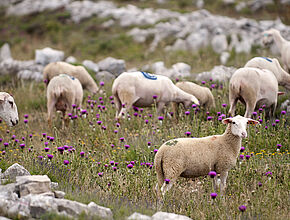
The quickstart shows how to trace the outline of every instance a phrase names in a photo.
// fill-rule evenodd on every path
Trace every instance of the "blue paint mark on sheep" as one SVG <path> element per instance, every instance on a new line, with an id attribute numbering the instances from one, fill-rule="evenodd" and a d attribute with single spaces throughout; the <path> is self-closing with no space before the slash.
<path id="1" fill-rule="evenodd" d="M 152 80 L 157 80 L 157 76 L 150 74 L 149 73 L 140 71 L 143 75 L 145 78 Z"/>
<path id="2" fill-rule="evenodd" d="M 273 61 L 269 58 L 265 57 L 260 57 L 270 62 L 271 62 Z"/>

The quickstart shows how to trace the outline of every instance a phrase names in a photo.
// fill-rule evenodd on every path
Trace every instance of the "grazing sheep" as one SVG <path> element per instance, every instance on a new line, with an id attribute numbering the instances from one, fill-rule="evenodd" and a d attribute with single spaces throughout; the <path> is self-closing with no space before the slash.
<path id="1" fill-rule="evenodd" d="M 51 121 L 52 123 L 54 109 L 61 111 L 63 114 L 63 128 L 64 126 L 64 122 L 68 123 L 68 116 L 65 112 L 72 112 L 73 108 L 72 105 L 75 104 L 80 107 L 82 102 L 83 96 L 83 90 L 81 84 L 78 79 L 64 74 L 61 74 L 61 75 L 53 77 L 49 83 L 47 87 L 47 99 L 48 119 L 48 123 L 51 127 Z"/>
<path id="2" fill-rule="evenodd" d="M 119 119 L 123 114 L 126 115 L 127 109 L 130 109 L 133 105 L 137 107 L 151 107 L 156 101 L 157 111 L 158 115 L 163 111 L 165 106 L 172 102 L 182 103 L 186 109 L 188 108 L 194 103 L 198 104 L 199 103 L 196 97 L 183 91 L 174 85 L 172 81 L 168 77 L 159 75 L 149 75 L 148 73 L 140 72 L 124 72 L 115 79 L 112 87 L 112 91 L 117 109 L 116 116 Z"/>
<path id="3" fill-rule="evenodd" d="M 190 94 L 195 96 L 199 101 L 201 106 L 205 107 L 206 109 L 215 108 L 215 102 L 214 97 L 211 92 L 209 88 L 200 86 L 194 83 L 190 82 L 179 82 L 175 84 L 175 85 L 182 90 Z M 173 103 L 174 115 L 178 116 L 178 112 L 179 104 L 177 103 Z"/>
<path id="4" fill-rule="evenodd" d="M 270 70 L 275 76 L 277 78 L 278 84 L 284 87 L 288 90 L 290 90 L 290 74 L 289 74 L 281 67 L 279 62 L 276 58 L 258 57 L 254 57 L 246 63 L 245 67 L 252 67 L 257 68 Z"/>
<path id="5" fill-rule="evenodd" d="M 54 62 L 49 64 L 44 68 L 43 73 L 43 77 L 44 81 L 48 86 L 49 81 L 55 76 L 62 74 L 66 74 L 74 77 L 78 79 L 80 82 L 83 88 L 88 90 L 93 93 L 98 93 L 99 89 L 96 83 L 89 73 L 86 70 L 83 66 L 75 66 L 65 62 Z"/>
<path id="6" fill-rule="evenodd" d="M 234 115 L 237 102 L 239 100 L 246 105 L 245 117 L 251 117 L 252 113 L 255 109 L 262 105 L 266 105 L 266 113 L 268 117 L 272 116 L 275 111 L 277 103 L 278 87 L 278 82 L 275 76 L 270 70 L 246 67 L 238 69 L 233 75 L 230 80 L 229 91 L 229 98 L 230 106 L 229 113 L 232 117 Z"/>
<path id="7" fill-rule="evenodd" d="M 17 125 L 19 120 L 18 116 L 18 112 L 16 104 L 13 97 L 7 93 L 5 92 L 0 92 L 0 117 L 11 127 L 16 125 L 16 123 Z"/>
<path id="8" fill-rule="evenodd" d="M 156 191 L 160 186 L 163 196 L 169 190 L 176 181 L 178 177 L 193 178 L 207 175 L 210 171 L 214 171 L 220 175 L 221 179 L 221 192 L 223 193 L 225 189 L 228 172 L 231 168 L 235 166 L 240 150 L 242 138 L 246 138 L 247 136 L 246 125 L 252 123 L 257 124 L 260 122 L 239 116 L 239 115 L 233 118 L 227 118 L 222 121 L 224 124 L 228 124 L 225 132 L 221 135 L 216 135 L 200 138 L 179 138 L 167 141 L 160 148 L 155 156 L 154 163 L 157 175 L 157 180 Z M 213 182 L 215 190 L 217 190 L 217 177 L 215 177 Z"/>
<path id="9" fill-rule="evenodd" d="M 281 58 L 284 65 L 284 69 L 288 72 L 290 72 L 290 42 L 283 38 L 278 30 L 272 28 L 272 29 L 263 32 L 263 37 L 262 41 L 264 45 L 268 45 L 272 43 L 274 41 L 278 48 L 281 54 Z"/>

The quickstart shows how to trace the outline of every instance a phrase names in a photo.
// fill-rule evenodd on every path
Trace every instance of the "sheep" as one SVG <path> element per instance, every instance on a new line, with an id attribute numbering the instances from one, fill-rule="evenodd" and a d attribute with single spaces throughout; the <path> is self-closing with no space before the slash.
<path id="1" fill-rule="evenodd" d="M 157 115 L 163 112 L 165 107 L 171 102 L 175 102 L 183 104 L 185 108 L 189 108 L 193 103 L 200 104 L 196 97 L 183 91 L 174 85 L 172 81 L 168 77 L 159 75 L 152 75 L 147 73 L 141 72 L 122 72 L 114 81 L 112 87 L 112 91 L 117 109 L 116 116 L 118 120 L 122 115 L 126 115 L 128 109 L 130 109 L 133 105 L 137 107 L 151 107 L 156 101 L 157 111 Z"/>
<path id="2" fill-rule="evenodd" d="M 206 109 L 215 108 L 215 102 L 214 97 L 209 88 L 200 86 L 192 82 L 179 82 L 175 84 L 177 87 L 186 92 L 195 96 L 199 101 L 201 106 L 205 107 Z M 173 103 L 173 109 L 174 115 L 178 116 L 178 111 L 179 105 L 178 103 Z"/>
<path id="3" fill-rule="evenodd" d="M 223 195 L 226 187 L 226 181 L 229 170 L 235 166 L 240 150 L 242 138 L 246 138 L 247 136 L 246 125 L 251 123 L 258 124 L 258 121 L 243 117 L 238 115 L 233 118 L 225 118 L 222 122 L 228 126 L 222 135 L 216 135 L 199 138 L 179 138 L 170 140 L 162 144 L 155 156 L 154 162 L 157 178 L 156 190 L 158 195 L 160 186 L 163 197 L 176 181 L 178 177 L 193 178 L 207 175 L 210 171 L 214 171 L 218 174 L 220 174 L 221 182 L 220 190 Z M 217 191 L 217 177 L 215 177 L 213 182 L 215 191 Z"/>
<path id="4" fill-rule="evenodd" d="M 52 78 L 49 83 L 47 87 L 47 101 L 48 119 L 48 123 L 50 127 L 52 122 L 53 116 L 53 110 L 60 111 L 63 113 L 63 122 L 62 126 L 67 125 L 68 121 L 68 116 L 65 112 L 72 112 L 73 108 L 72 105 L 74 104 L 79 107 L 81 107 L 83 96 L 83 90 L 80 81 L 76 78 L 69 76 L 65 74 L 61 74 Z"/>
<path id="5" fill-rule="evenodd" d="M 49 81 L 55 76 L 62 74 L 66 74 L 77 78 L 80 82 L 83 88 L 86 89 L 95 94 L 96 93 L 99 91 L 100 93 L 103 91 L 99 90 L 99 89 L 96 83 L 89 73 L 86 70 L 83 66 L 75 66 L 65 62 L 54 62 L 47 65 L 45 67 L 43 71 L 43 76 L 44 82 L 48 85 Z"/>
<path id="6" fill-rule="evenodd" d="M 290 42 L 283 38 L 278 30 L 272 28 L 268 30 L 263 32 L 263 37 L 262 41 L 264 45 L 268 45 L 273 43 L 273 41 L 274 41 L 278 48 L 281 54 L 281 58 L 284 65 L 284 69 L 288 72 L 290 72 Z"/>
<path id="7" fill-rule="evenodd" d="M 13 97 L 7 93 L 5 92 L 0 92 L 0 117 L 11 127 L 17 125 L 19 120 L 17 107 Z"/>
<path id="8" fill-rule="evenodd" d="M 290 74 L 289 74 L 281 67 L 279 62 L 276 58 L 260 57 L 254 57 L 246 63 L 245 67 L 251 67 L 263 69 L 267 69 L 274 73 L 275 77 L 277 78 L 278 84 L 284 87 L 288 90 L 290 90 Z"/>
<path id="9" fill-rule="evenodd" d="M 251 117 L 252 113 L 256 108 L 262 105 L 266 105 L 266 116 L 270 117 L 274 114 L 276 107 L 277 103 L 278 87 L 278 82 L 275 76 L 270 70 L 262 69 L 247 67 L 245 68 L 241 68 L 235 71 L 233 75 L 230 80 L 229 91 L 229 100 L 230 104 L 229 115 L 233 116 L 234 115 L 237 102 L 239 100 L 246 105 L 246 111 L 244 117 Z"/>

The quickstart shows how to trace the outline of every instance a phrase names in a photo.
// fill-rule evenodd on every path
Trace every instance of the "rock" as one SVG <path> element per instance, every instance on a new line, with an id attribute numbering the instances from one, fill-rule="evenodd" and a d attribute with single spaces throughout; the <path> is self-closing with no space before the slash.
<path id="1" fill-rule="evenodd" d="M 209 44 L 208 43 L 209 33 L 207 29 L 202 29 L 198 32 L 195 32 L 189 35 L 186 39 L 186 43 L 189 49 L 193 52 L 195 52 L 199 50 L 200 48 L 205 47 Z"/>
<path id="2" fill-rule="evenodd" d="M 137 28 L 134 28 L 130 31 L 128 33 L 129 36 L 132 36 L 134 41 L 138 43 L 142 43 L 145 42 L 148 37 L 153 34 L 152 31 L 148 30 L 149 29 L 143 30 L 145 29 L 140 29 L 136 27 Z"/>
<path id="3" fill-rule="evenodd" d="M 280 0 L 280 3 L 283 4 L 290 5 L 290 0 Z"/>
<path id="4" fill-rule="evenodd" d="M 19 0 L 1 0 L 0 2 L 0 6 L 6 7 L 13 4 L 17 3 Z"/>
<path id="5" fill-rule="evenodd" d="M 8 59 L 12 59 L 12 58 L 9 45 L 10 44 L 6 43 L 0 48 L 0 62 L 1 62 Z"/>
<path id="6" fill-rule="evenodd" d="M 16 179 L 16 190 L 19 191 L 20 197 L 27 196 L 25 195 L 32 194 L 39 194 L 44 193 L 51 192 L 50 182 L 51 184 L 51 182 L 47 175 L 35 175 L 31 176 L 17 176 Z"/>
<path id="7" fill-rule="evenodd" d="M 84 60 L 82 63 L 85 67 L 92 70 L 96 73 L 99 72 L 99 68 L 98 64 L 97 64 L 90 60 Z"/>
<path id="8" fill-rule="evenodd" d="M 18 199 L 18 195 L 14 192 L 16 192 L 16 184 L 14 183 L 9 183 L 11 184 L 1 185 L 0 186 L 0 198 L 3 199 L 8 199 L 13 201 Z"/>
<path id="9" fill-rule="evenodd" d="M 76 217 L 82 213 L 83 212 L 87 215 L 89 214 L 89 210 L 87 206 L 85 204 L 74 201 L 63 199 L 54 199 L 54 202 L 57 206 L 58 211 L 64 211 L 69 215 L 75 217 Z"/>
<path id="10" fill-rule="evenodd" d="M 128 220 L 151 220 L 151 217 L 146 215 L 141 214 L 136 212 L 135 212 L 126 219 Z"/>
<path id="11" fill-rule="evenodd" d="M 223 3 L 227 5 L 230 5 L 235 4 L 236 0 L 223 0 Z"/>
<path id="12" fill-rule="evenodd" d="M 204 1 L 202 0 L 197 0 L 196 3 L 196 7 L 200 9 L 204 7 Z"/>
<path id="13" fill-rule="evenodd" d="M 98 63 L 99 69 L 102 71 L 107 71 L 111 73 L 117 77 L 121 73 L 126 71 L 126 68 L 125 61 L 120 59 L 117 59 L 110 57 L 107 58 L 99 62 Z"/>
<path id="14" fill-rule="evenodd" d="M 224 66 L 220 65 L 222 66 L 216 66 L 210 71 L 209 72 L 205 72 L 197 74 L 196 79 L 198 81 L 207 81 L 211 79 L 214 81 L 225 82 L 229 81 L 229 80 L 234 72 L 236 71 L 236 68 L 232 67 L 228 67 Z"/>
<path id="15" fill-rule="evenodd" d="M 252 11 L 254 12 L 259 10 L 263 8 L 267 5 L 274 5 L 274 4 L 273 0 L 253 0 L 248 3 L 248 4 L 251 10 Z"/>
<path id="16" fill-rule="evenodd" d="M 47 47 L 43 49 L 37 49 L 35 52 L 35 62 L 44 66 L 52 62 L 62 61 L 64 58 L 64 52 Z"/>
<path id="17" fill-rule="evenodd" d="M 0 215 L 0 220 L 11 220 L 11 219 L 1 216 Z"/>
<path id="18" fill-rule="evenodd" d="M 176 51 L 181 50 L 186 51 L 187 49 L 187 45 L 185 40 L 178 38 L 180 39 L 177 39 L 173 45 L 166 50 Z"/>
<path id="19" fill-rule="evenodd" d="M 113 214 L 111 210 L 111 209 L 104 207 L 98 205 L 93 202 L 90 202 L 88 205 L 89 210 L 91 214 L 92 215 L 96 216 L 102 219 L 113 219 Z"/>
<path id="20" fill-rule="evenodd" d="M 21 1 L 17 4 L 11 4 L 8 9 L 6 13 L 8 15 L 12 15 L 19 16 L 28 15 L 34 13 L 38 13 L 42 12 L 46 10 L 55 10 L 59 8 L 61 8 L 67 5 L 70 1 L 71 0 L 52 0 L 48 1 L 38 0 L 23 0 L 25 1 Z"/>
<path id="21" fill-rule="evenodd" d="M 182 77 L 180 78 L 186 77 L 191 75 L 191 66 L 185 63 L 180 63 L 182 62 L 178 63 L 177 63 L 172 66 L 173 71 L 174 73 L 174 77 Z"/>
<path id="22" fill-rule="evenodd" d="M 74 57 L 72 56 L 70 56 L 66 58 L 65 61 L 65 62 L 70 63 L 76 63 L 77 61 L 78 60 Z"/>
<path id="23" fill-rule="evenodd" d="M 111 19 L 107 21 L 102 24 L 102 25 L 104 28 L 108 28 L 114 25 L 115 23 L 116 22 L 112 19 Z"/>
<path id="24" fill-rule="evenodd" d="M 170 220 L 191 220 L 191 218 L 187 217 L 187 216 L 175 214 L 173 213 L 162 212 L 158 212 L 156 213 L 152 216 L 152 220 L 165 220 L 163 219 Z"/>
<path id="25" fill-rule="evenodd" d="M 30 216 L 30 209 L 29 202 L 26 200 L 21 198 L 21 199 L 18 200 L 11 203 L 7 211 L 8 218 L 9 217 L 15 219 L 28 219 Z"/>
<path id="26" fill-rule="evenodd" d="M 289 99 L 285 101 L 281 104 L 281 109 L 286 110 L 287 115 L 290 115 L 290 100 Z"/>
<path id="27" fill-rule="evenodd" d="M 51 182 L 50 185 L 51 189 L 54 190 L 58 189 L 58 183 L 56 182 Z"/>
<path id="28" fill-rule="evenodd" d="M 212 40 L 211 43 L 213 49 L 216 53 L 220 54 L 225 51 L 226 51 L 228 47 L 227 38 L 224 34 L 217 34 L 219 35 L 215 35 Z"/>
<path id="29" fill-rule="evenodd" d="M 248 6 L 247 5 L 245 2 L 241 2 L 239 3 L 235 6 L 235 10 L 238 12 L 239 12 Z"/>
<path id="30" fill-rule="evenodd" d="M 99 81 L 111 81 L 115 79 L 116 77 L 111 73 L 107 71 L 101 71 L 96 74 L 96 79 Z"/>
<path id="31" fill-rule="evenodd" d="M 63 199 L 65 195 L 65 192 L 61 191 L 54 191 L 54 197 L 56 198 Z"/>
<path id="32" fill-rule="evenodd" d="M 37 72 L 29 70 L 22 70 L 18 72 L 17 75 L 18 78 L 26 80 L 33 80 L 39 82 L 41 82 L 43 80 L 43 76 L 42 72 Z"/>
<path id="33" fill-rule="evenodd" d="M 2 175 L 2 178 L 6 178 L 11 180 L 15 180 L 17 176 L 26 176 L 31 174 L 22 166 L 17 163 L 16 163 L 14 164 L 8 168 L 7 169 Z"/>
<path id="34" fill-rule="evenodd" d="M 249 54 L 251 51 L 252 46 L 253 42 L 253 39 L 245 35 L 242 35 L 240 41 L 238 37 L 236 34 L 232 34 L 234 35 L 231 35 L 231 41 L 230 48 L 234 48 L 236 53 L 241 53 L 243 52 Z"/>
<path id="35" fill-rule="evenodd" d="M 220 56 L 220 61 L 222 65 L 225 65 L 230 57 L 230 53 L 228 52 L 222 52 Z"/>

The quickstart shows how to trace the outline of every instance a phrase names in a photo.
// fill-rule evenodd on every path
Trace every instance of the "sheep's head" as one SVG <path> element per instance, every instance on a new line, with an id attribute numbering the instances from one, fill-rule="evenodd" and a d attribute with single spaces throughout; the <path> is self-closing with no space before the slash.
<path id="1" fill-rule="evenodd" d="M 0 117 L 10 126 L 14 126 L 18 123 L 19 119 L 18 116 L 18 112 L 17 107 L 12 96 L 5 92 L 0 92 Z"/>
<path id="2" fill-rule="evenodd" d="M 190 100 L 186 100 L 181 103 L 183 104 L 185 109 L 187 109 L 191 107 L 192 105 L 193 104 L 200 105 L 199 101 L 195 96 L 191 95 L 190 98 Z"/>
<path id="3" fill-rule="evenodd" d="M 233 135 L 238 136 L 241 138 L 246 138 L 247 136 L 247 132 L 246 127 L 247 129 L 247 124 L 259 124 L 259 122 L 255 120 L 248 118 L 243 117 L 239 115 L 232 118 L 227 118 L 222 121 L 225 124 L 231 124 L 231 131 Z"/>
<path id="4" fill-rule="evenodd" d="M 265 31 L 263 33 L 262 42 L 264 46 L 268 46 L 272 44 L 274 40 L 273 38 L 273 34 L 274 30 L 273 29 L 269 29 L 271 30 Z"/>

